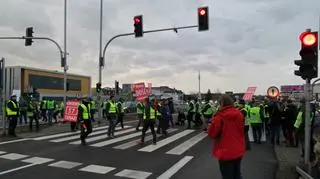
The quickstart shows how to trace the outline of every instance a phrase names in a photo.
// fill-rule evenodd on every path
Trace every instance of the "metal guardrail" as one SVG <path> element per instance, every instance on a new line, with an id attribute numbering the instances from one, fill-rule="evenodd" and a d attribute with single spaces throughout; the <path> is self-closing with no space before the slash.
<path id="1" fill-rule="evenodd" d="M 296 170 L 299 175 L 300 175 L 299 178 L 300 179 L 315 179 L 313 177 L 298 166 L 296 166 Z"/>

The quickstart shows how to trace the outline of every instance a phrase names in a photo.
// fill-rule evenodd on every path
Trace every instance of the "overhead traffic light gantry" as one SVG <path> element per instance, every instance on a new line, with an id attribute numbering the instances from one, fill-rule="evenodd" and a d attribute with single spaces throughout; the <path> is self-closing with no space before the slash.
<path id="1" fill-rule="evenodd" d="M 198 14 L 198 30 L 201 31 L 205 31 L 209 29 L 209 16 L 208 7 L 200 7 L 197 12 Z"/>
<path id="2" fill-rule="evenodd" d="M 135 37 L 142 37 L 143 35 L 143 17 L 142 15 L 138 15 L 133 18 L 134 22 L 134 29 Z"/>
<path id="3" fill-rule="evenodd" d="M 304 79 L 308 79 L 310 80 L 318 77 L 318 32 L 302 32 L 299 38 L 301 42 L 301 48 L 299 53 L 301 57 L 301 60 L 295 60 L 295 65 L 299 66 L 299 70 L 294 71 L 295 75 L 299 76 Z"/>
<path id="4" fill-rule="evenodd" d="M 25 46 L 31 46 L 33 42 L 33 40 L 31 39 L 33 36 L 34 30 L 33 32 L 33 27 L 30 27 L 26 28 L 26 36 L 27 38 L 25 40 Z"/>

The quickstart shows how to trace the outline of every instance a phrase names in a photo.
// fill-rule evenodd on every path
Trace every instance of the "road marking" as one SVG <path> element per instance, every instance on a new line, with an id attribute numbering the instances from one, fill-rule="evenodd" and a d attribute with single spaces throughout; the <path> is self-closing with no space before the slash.
<path id="1" fill-rule="evenodd" d="M 5 154 L 7 152 L 3 151 L 0 151 L 0 155 Z"/>
<path id="2" fill-rule="evenodd" d="M 27 165 L 26 165 L 16 168 L 4 171 L 0 172 L 0 175 L 2 175 L 16 171 L 27 168 L 37 165 L 38 164 L 29 164 Z"/>
<path id="3" fill-rule="evenodd" d="M 8 153 L 10 154 L 2 155 L 1 154 L 0 158 L 11 160 L 17 160 L 28 157 L 28 155 L 24 155 L 15 153 Z"/>
<path id="4" fill-rule="evenodd" d="M 54 167 L 67 169 L 71 169 L 76 167 L 82 165 L 82 163 L 75 162 L 65 161 L 60 161 L 53 163 L 47 166 L 49 166 Z"/>
<path id="5" fill-rule="evenodd" d="M 53 159 L 47 158 L 37 157 L 33 157 L 31 158 L 27 158 L 29 159 L 22 160 L 22 162 L 34 164 L 38 164 L 36 165 L 47 163 L 55 160 Z"/>
<path id="6" fill-rule="evenodd" d="M 56 138 L 61 137 L 67 136 L 69 135 L 80 134 L 80 131 L 76 131 L 78 132 L 69 132 L 56 134 L 43 136 L 34 138 L 32 139 L 38 141 L 40 140 L 44 140 Z M 103 127 L 98 127 L 93 129 L 93 130 L 97 130 L 106 129 L 109 127 L 107 126 L 101 126 Z"/>
<path id="7" fill-rule="evenodd" d="M 80 137 L 79 135 L 74 135 L 76 136 L 65 137 L 67 138 L 61 138 L 53 140 L 50 140 L 50 142 L 58 143 L 61 142 L 69 141 L 77 139 L 81 138 Z M 91 136 L 100 134 L 107 133 L 107 131 L 105 130 L 101 130 L 99 131 L 93 132 L 89 135 Z M 121 127 L 117 127 L 116 130 L 122 129 L 121 128 Z M 128 128 L 131 126 L 124 126 L 124 128 Z"/>
<path id="8" fill-rule="evenodd" d="M 106 133 L 106 135 L 102 135 L 94 137 L 90 137 L 86 139 L 86 142 L 93 142 L 98 140 L 107 139 L 109 137 Z M 115 131 L 115 135 L 119 135 L 128 133 L 132 132 L 136 130 L 135 128 L 130 128 L 132 129 L 127 129 L 122 131 L 116 132 Z M 81 144 L 81 140 L 79 140 L 77 141 L 68 143 L 71 144 L 77 145 Z"/>
<path id="9" fill-rule="evenodd" d="M 140 140 L 136 140 L 132 141 L 122 144 L 119 145 L 112 148 L 123 150 L 130 148 L 134 146 L 138 145 L 137 142 L 138 141 Z M 153 137 L 151 136 L 153 135 L 149 135 L 145 138 L 145 142 L 151 141 Z M 179 130 L 177 129 L 168 129 L 167 133 L 168 132 L 169 133 Z M 161 135 L 156 135 L 159 136 Z"/>
<path id="10" fill-rule="evenodd" d="M 153 174 L 149 172 L 148 172 L 133 170 L 123 169 L 125 170 L 123 170 L 120 172 L 116 174 L 115 175 L 115 176 L 122 177 L 130 178 L 135 179 L 145 179 L 149 177 L 149 176 Z"/>
<path id="11" fill-rule="evenodd" d="M 185 152 L 202 140 L 206 137 L 207 137 L 207 134 L 205 132 L 201 132 L 201 133 L 195 136 L 181 144 L 171 150 L 167 152 L 166 153 L 166 154 L 179 155 L 183 154 Z"/>
<path id="12" fill-rule="evenodd" d="M 184 166 L 194 157 L 192 156 L 186 156 L 179 161 L 166 171 L 157 178 L 158 179 L 168 179 L 170 178 L 175 174 Z"/>
<path id="13" fill-rule="evenodd" d="M 95 173 L 101 174 L 105 174 L 111 171 L 117 169 L 113 167 L 100 166 L 98 165 L 89 165 L 85 167 L 78 170 L 81 171 Z"/>
<path id="14" fill-rule="evenodd" d="M 20 142 L 30 140 L 29 138 L 25 138 L 23 139 L 11 140 L 9 141 L 1 142 L 0 145 L 7 144 Z"/>
<path id="15" fill-rule="evenodd" d="M 116 143 L 122 141 L 132 138 L 142 135 L 141 134 L 140 132 L 137 132 L 129 135 L 121 136 L 121 137 L 109 140 L 96 143 L 95 143 L 89 146 L 96 147 L 101 147 Z"/>
<path id="16" fill-rule="evenodd" d="M 139 151 L 148 152 L 152 152 L 162 147 L 175 141 L 176 140 L 177 140 L 193 132 L 195 130 L 185 130 L 181 132 L 174 135 L 170 137 L 160 141 L 155 145 L 152 144 L 138 150 Z"/>

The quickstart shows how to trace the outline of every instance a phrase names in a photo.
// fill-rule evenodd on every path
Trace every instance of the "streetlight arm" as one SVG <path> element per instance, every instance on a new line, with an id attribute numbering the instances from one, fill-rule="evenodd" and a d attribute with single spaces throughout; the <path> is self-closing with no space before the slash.
<path id="1" fill-rule="evenodd" d="M 19 40 L 28 39 L 33 39 L 46 40 L 50 41 L 56 45 L 59 50 L 61 58 L 61 59 L 65 56 L 62 54 L 64 54 L 61 47 L 60 46 L 56 41 L 50 38 L 46 37 L 27 37 L 23 36 L 21 37 L 0 37 L 0 40 L 6 40 L 21 39 Z"/>
<path id="2" fill-rule="evenodd" d="M 115 39 L 120 37 L 133 35 L 136 33 L 127 33 L 123 34 L 120 34 L 113 37 L 107 42 L 103 50 L 102 57 L 104 59 L 107 47 L 108 47 L 111 42 Z"/>

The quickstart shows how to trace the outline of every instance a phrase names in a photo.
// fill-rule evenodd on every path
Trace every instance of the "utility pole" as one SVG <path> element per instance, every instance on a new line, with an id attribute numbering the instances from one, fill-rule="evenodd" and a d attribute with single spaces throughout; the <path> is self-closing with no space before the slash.
<path id="1" fill-rule="evenodd" d="M 6 102 L 5 91 L 6 90 L 5 85 L 6 87 L 5 82 L 5 60 L 3 57 L 0 62 L 1 64 L 1 74 L 2 72 L 1 76 L 2 80 L 1 78 L 1 107 L 2 112 L 1 116 L 2 122 L 2 135 L 5 136 L 6 134 L 6 125 L 7 127 L 5 116 L 5 107 L 3 106 L 6 106 Z"/>
<path id="2" fill-rule="evenodd" d="M 198 100 L 201 101 L 201 82 L 200 69 L 198 72 Z"/>
<path id="3" fill-rule="evenodd" d="M 104 65 L 104 59 L 102 57 L 102 48 L 103 32 L 103 0 L 100 0 L 100 36 L 99 41 L 99 59 L 98 63 L 99 67 L 99 79 L 98 83 L 102 84 L 102 69 Z M 103 91 L 101 91 L 97 93 L 98 111 L 98 126 L 101 122 L 102 118 L 102 113 L 103 111 L 101 106 L 102 104 L 103 99 L 102 101 L 101 92 Z"/>
<path id="4" fill-rule="evenodd" d="M 67 61 L 67 0 L 64 0 L 64 60 L 65 62 L 63 67 L 64 71 L 64 99 L 63 97 L 64 104 L 66 104 L 67 94 L 67 72 L 68 68 Z"/>

